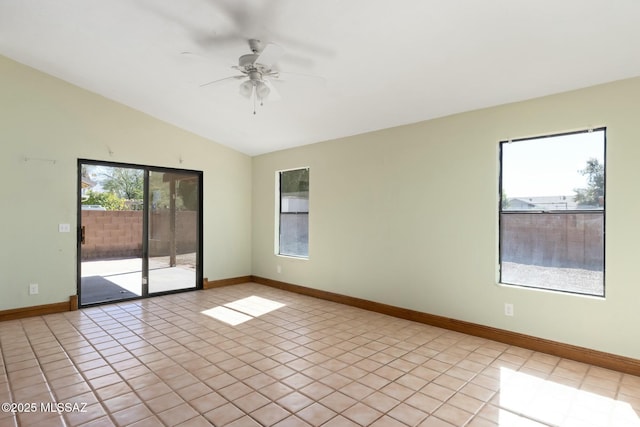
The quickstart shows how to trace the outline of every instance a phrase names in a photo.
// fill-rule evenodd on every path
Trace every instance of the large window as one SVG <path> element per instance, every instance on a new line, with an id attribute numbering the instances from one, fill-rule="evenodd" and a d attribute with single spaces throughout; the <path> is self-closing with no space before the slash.
<path id="1" fill-rule="evenodd" d="M 500 142 L 501 167 L 500 186 L 500 283 L 599 296 L 604 296 L 605 156 L 606 129 L 600 129 L 543 137 Z"/>
<path id="2" fill-rule="evenodd" d="M 278 173 L 279 191 L 279 238 L 278 253 L 282 255 L 298 257 L 308 257 L 308 226 L 309 204 L 309 168 L 283 171 Z"/>

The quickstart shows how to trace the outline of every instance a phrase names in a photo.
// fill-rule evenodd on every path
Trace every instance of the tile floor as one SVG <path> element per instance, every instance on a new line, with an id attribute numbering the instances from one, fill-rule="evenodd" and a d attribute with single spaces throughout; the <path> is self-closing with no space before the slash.
<path id="1" fill-rule="evenodd" d="M 66 313 L 0 323 L 0 340 L 3 366 L 0 372 L 0 426 L 210 426 L 412 426 L 437 427 L 456 426 L 640 426 L 640 378 L 478 338 L 254 284 L 247 284 L 104 306 Z"/>

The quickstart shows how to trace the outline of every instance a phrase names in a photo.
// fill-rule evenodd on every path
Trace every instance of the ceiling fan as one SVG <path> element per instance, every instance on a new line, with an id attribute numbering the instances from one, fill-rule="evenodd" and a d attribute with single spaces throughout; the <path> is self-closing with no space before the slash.
<path id="1" fill-rule="evenodd" d="M 245 54 L 239 57 L 237 66 L 231 66 L 242 74 L 219 79 L 202 84 L 201 87 L 212 85 L 223 81 L 236 79 L 239 80 L 244 80 L 239 86 L 239 93 L 246 98 L 253 100 L 254 105 L 254 109 L 253 113 L 256 114 L 255 106 L 258 102 L 261 106 L 266 98 L 274 99 L 279 99 L 279 95 L 271 83 L 271 79 L 278 79 L 280 75 L 278 70 L 275 68 L 275 64 L 279 58 L 283 55 L 284 50 L 281 46 L 271 43 L 267 43 L 264 47 L 260 40 L 254 39 L 249 39 L 248 42 L 251 53 Z"/>

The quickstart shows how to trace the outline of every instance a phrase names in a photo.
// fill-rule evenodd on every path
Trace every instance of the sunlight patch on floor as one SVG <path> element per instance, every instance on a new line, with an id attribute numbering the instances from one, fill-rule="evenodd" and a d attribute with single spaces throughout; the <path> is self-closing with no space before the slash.
<path id="1" fill-rule="evenodd" d="M 640 419 L 629 403 L 610 398 L 524 373 L 502 367 L 500 377 L 500 426 L 513 425 L 514 419 L 523 417 L 533 422 L 532 425 L 567 426 L 588 426 L 605 425 L 635 427 L 640 427 Z"/>
<path id="2" fill-rule="evenodd" d="M 234 301 L 223 306 L 218 306 L 201 312 L 201 313 L 231 325 L 235 326 L 278 309 L 286 305 L 279 302 L 256 296 L 251 296 Z"/>
<path id="3" fill-rule="evenodd" d="M 241 324 L 249 320 L 253 319 L 253 317 L 231 309 L 221 306 L 215 307 L 201 312 L 201 313 L 228 324 L 234 326 Z"/>

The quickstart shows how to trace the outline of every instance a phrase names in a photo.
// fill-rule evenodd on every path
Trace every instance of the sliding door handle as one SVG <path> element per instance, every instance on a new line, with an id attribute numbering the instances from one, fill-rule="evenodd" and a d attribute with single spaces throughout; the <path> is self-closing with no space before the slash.
<path id="1" fill-rule="evenodd" d="M 85 244 L 85 226 L 81 226 L 80 236 L 80 240 L 81 244 Z"/>

